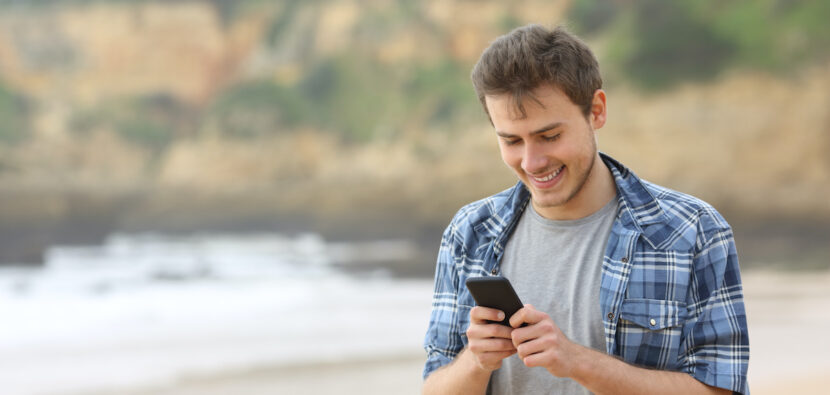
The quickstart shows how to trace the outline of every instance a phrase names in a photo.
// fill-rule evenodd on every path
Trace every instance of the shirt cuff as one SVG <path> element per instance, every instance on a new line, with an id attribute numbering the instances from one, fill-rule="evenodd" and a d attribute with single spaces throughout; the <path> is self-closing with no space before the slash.
<path id="1" fill-rule="evenodd" d="M 426 379 L 429 374 L 442 367 L 452 362 L 452 359 L 436 351 L 432 351 L 434 352 L 429 353 L 423 372 L 423 379 Z"/>
<path id="2" fill-rule="evenodd" d="M 749 395 L 749 390 L 746 377 L 738 377 L 728 374 L 716 374 L 705 368 L 699 368 L 694 371 L 695 372 L 689 373 L 692 377 L 705 384 L 714 387 L 726 389 L 738 394 Z"/>

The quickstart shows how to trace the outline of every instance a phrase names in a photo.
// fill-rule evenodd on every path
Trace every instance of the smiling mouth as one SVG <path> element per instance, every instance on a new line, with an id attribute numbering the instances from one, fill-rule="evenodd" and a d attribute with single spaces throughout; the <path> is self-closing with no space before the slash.
<path id="1" fill-rule="evenodd" d="M 565 166 L 564 165 L 559 168 L 545 177 L 539 178 L 531 176 L 535 181 L 540 182 L 546 182 L 551 180 L 557 176 L 563 170 Z"/>

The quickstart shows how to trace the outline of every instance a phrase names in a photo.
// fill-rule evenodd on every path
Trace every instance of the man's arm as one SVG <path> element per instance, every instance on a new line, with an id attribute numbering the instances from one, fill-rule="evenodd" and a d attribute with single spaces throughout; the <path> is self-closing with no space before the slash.
<path id="1" fill-rule="evenodd" d="M 634 366 L 608 355 L 572 342 L 563 334 L 546 313 L 537 310 L 530 305 L 526 306 L 510 318 L 511 326 L 515 328 L 512 333 L 512 340 L 523 363 L 529 367 L 544 367 L 552 374 L 559 377 L 570 377 L 594 393 L 600 394 L 730 394 L 728 390 L 707 386 L 685 373 L 654 370 Z M 519 328 L 523 323 L 528 323 L 527 327 Z"/>
<path id="2" fill-rule="evenodd" d="M 517 352 L 510 337 L 513 329 L 503 325 L 490 322 L 504 320 L 504 313 L 499 310 L 478 306 L 470 310 L 470 325 L 467 330 L 468 346 L 449 364 L 431 373 L 424 382 L 422 394 L 459 394 L 480 395 L 485 393 L 492 371 L 501 367 L 502 360 Z"/>
<path id="3" fill-rule="evenodd" d="M 634 366 L 606 354 L 586 348 L 582 357 L 576 365 L 572 378 L 595 394 L 721 394 L 726 395 L 732 393 L 728 390 L 709 386 L 702 383 L 686 373 L 647 369 Z"/>
<path id="4" fill-rule="evenodd" d="M 469 349 L 464 349 L 450 364 L 438 369 L 429 375 L 424 382 L 422 390 L 422 394 L 426 395 L 447 394 L 472 395 L 480 395 L 485 393 L 492 372 L 481 369 L 470 357 Z"/>

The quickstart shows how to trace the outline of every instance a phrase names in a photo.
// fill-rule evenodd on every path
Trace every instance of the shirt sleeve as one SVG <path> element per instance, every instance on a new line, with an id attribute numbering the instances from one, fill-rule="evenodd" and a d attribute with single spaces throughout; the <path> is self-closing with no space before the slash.
<path id="1" fill-rule="evenodd" d="M 443 234 L 436 264 L 435 282 L 429 326 L 424 341 L 424 347 L 427 353 L 427 359 L 423 372 L 424 379 L 435 370 L 450 363 L 453 359 L 464 347 L 464 342 L 460 332 L 461 325 L 458 318 L 458 278 L 455 268 L 455 255 L 454 250 L 460 247 L 455 245 L 455 224 L 450 224 Z"/>
<path id="2" fill-rule="evenodd" d="M 726 389 L 743 394 L 748 394 L 747 375 L 749 356 L 748 330 L 737 254 L 732 230 L 717 212 L 702 215 L 692 280 L 686 303 L 691 316 L 684 331 L 684 338 L 681 348 L 681 369 L 705 384 Z"/>

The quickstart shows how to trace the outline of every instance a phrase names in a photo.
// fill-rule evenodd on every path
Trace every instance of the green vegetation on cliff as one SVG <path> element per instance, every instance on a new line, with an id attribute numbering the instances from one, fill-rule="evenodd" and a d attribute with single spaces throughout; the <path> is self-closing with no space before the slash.
<path id="1" fill-rule="evenodd" d="M 611 66 L 619 68 L 621 76 L 640 87 L 651 90 L 662 90 L 686 81 L 710 81 L 727 69 L 761 70 L 776 73 L 798 70 L 807 65 L 826 60 L 830 54 L 830 3 L 823 1 L 795 0 L 766 0 L 708 1 L 683 0 L 675 1 L 647 0 L 624 4 L 610 0 L 577 0 L 571 9 L 570 16 L 577 31 L 591 35 L 605 35 L 610 37 L 609 51 Z"/>
<path id="2" fill-rule="evenodd" d="M 77 135 L 82 136 L 96 130 L 103 130 L 117 133 L 128 142 L 157 151 L 162 150 L 175 138 L 190 134 L 192 129 L 190 125 L 194 114 L 179 101 L 169 95 L 163 94 L 155 94 L 123 98 L 119 100 L 108 101 L 98 106 L 82 110 L 75 113 L 69 123 L 70 130 Z"/>
<path id="3" fill-rule="evenodd" d="M 29 103 L 23 96 L 11 90 L 0 82 L 0 144 L 6 144 L 18 142 L 26 136 L 29 131 Z"/>
<path id="4" fill-rule="evenodd" d="M 393 137 L 414 124 L 424 128 L 449 125 L 462 113 L 476 112 L 478 105 L 467 81 L 467 72 L 462 66 L 450 60 L 445 60 L 434 65 L 412 65 L 406 72 L 382 67 L 363 58 L 351 55 L 342 55 L 315 62 L 307 73 L 296 83 L 280 83 L 271 79 L 257 79 L 238 84 L 223 92 L 212 104 L 206 122 L 216 122 L 222 132 L 234 137 L 251 138 L 283 133 L 305 126 L 337 133 L 344 141 L 357 142 Z"/>

